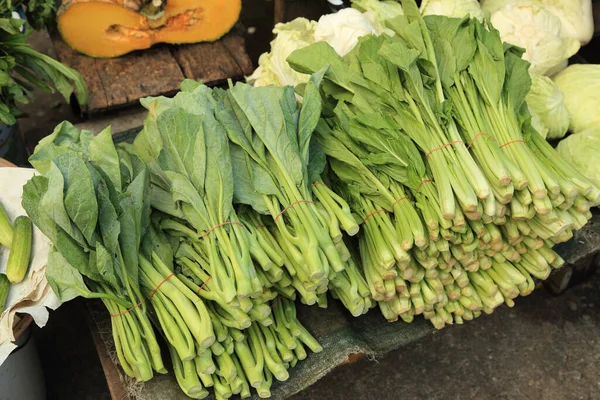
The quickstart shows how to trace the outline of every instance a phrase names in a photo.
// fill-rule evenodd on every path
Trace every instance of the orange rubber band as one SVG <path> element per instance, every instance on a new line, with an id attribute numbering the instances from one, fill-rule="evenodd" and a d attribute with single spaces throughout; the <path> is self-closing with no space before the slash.
<path id="1" fill-rule="evenodd" d="M 319 181 L 314 182 L 311 186 L 311 187 L 318 186 L 320 185 L 326 187 L 327 189 L 327 185 L 326 185 L 323 183 Z"/>
<path id="2" fill-rule="evenodd" d="M 202 284 L 199 288 L 197 292 L 197 294 L 201 294 L 200 293 L 203 289 L 206 284 L 212 279 L 212 276 L 209 275 L 207 279 Z"/>
<path id="3" fill-rule="evenodd" d="M 286 207 L 280 212 L 278 213 L 274 219 L 275 223 L 276 222 L 278 218 L 291 208 L 296 205 L 303 203 L 307 203 L 314 204 L 314 202 L 310 200 L 299 200 L 292 203 Z"/>
<path id="4" fill-rule="evenodd" d="M 384 209 L 380 209 L 375 211 L 374 211 L 369 214 L 363 219 L 363 223 L 364 223 L 371 217 L 379 213 L 385 212 L 386 214 L 388 211 Z"/>
<path id="5" fill-rule="evenodd" d="M 226 221 L 215 226 L 210 229 L 201 236 L 202 239 L 206 238 L 210 233 L 218 228 L 219 228 L 226 225 L 238 225 L 242 226 L 244 225 L 239 222 L 235 221 Z"/>
<path id="6" fill-rule="evenodd" d="M 473 137 L 467 147 L 467 149 L 470 149 L 474 143 L 476 139 L 480 137 L 485 135 L 489 135 L 489 133 L 487 132 L 479 132 Z M 490 139 L 491 137 L 494 141 L 495 139 L 494 137 L 490 135 Z"/>
<path id="7" fill-rule="evenodd" d="M 161 286 L 168 280 L 176 274 L 172 273 L 162 280 L 158 285 L 151 293 L 147 300 L 152 302 L 152 299 L 155 295 Z M 128 309 L 117 314 L 110 314 L 111 317 L 118 317 L 126 314 L 141 306 L 146 300 L 147 299 L 142 299 L 141 301 L 132 307 Z"/>
<path id="8" fill-rule="evenodd" d="M 511 144 L 516 143 L 526 143 L 525 140 L 521 139 L 516 139 L 503 144 L 504 145 L 500 145 L 499 148 L 502 148 Z"/>
<path id="9" fill-rule="evenodd" d="M 429 151 L 426 155 L 426 159 L 428 159 L 428 157 L 434 152 L 443 149 L 452 145 L 459 144 L 461 143 L 464 144 L 464 142 L 460 140 L 459 140 L 448 143 L 446 143 Z"/>
<path id="10" fill-rule="evenodd" d="M 150 296 L 149 295 L 148 301 L 152 301 L 152 299 L 162 285 L 172 277 L 176 274 L 172 273 L 171 274 L 162 280 L 159 284 L 153 291 Z"/>
<path id="11" fill-rule="evenodd" d="M 395 205 L 401 201 L 406 200 L 407 200 L 411 199 L 407 196 L 405 196 L 403 197 L 399 199 L 398 199 L 392 203 L 392 209 L 393 209 Z"/>
<path id="12" fill-rule="evenodd" d="M 418 186 L 416 190 L 417 194 L 419 192 L 421 188 L 424 183 L 433 183 L 433 180 L 429 179 L 427 179 L 422 181 L 421 181 Z"/>
<path id="13" fill-rule="evenodd" d="M 266 227 L 266 225 L 264 224 L 262 224 L 254 227 L 257 229 L 258 229 Z"/>

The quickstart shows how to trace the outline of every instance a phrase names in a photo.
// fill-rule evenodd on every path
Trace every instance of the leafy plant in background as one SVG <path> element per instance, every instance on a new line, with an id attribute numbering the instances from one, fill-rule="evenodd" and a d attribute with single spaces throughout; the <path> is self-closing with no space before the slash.
<path id="1" fill-rule="evenodd" d="M 29 23 L 34 30 L 50 29 L 54 29 L 56 12 L 57 8 L 54 0 L 18 0 L 14 1 L 8 0 L 0 0 L 0 18 L 7 19 L 12 18 L 14 10 L 23 10 L 28 23 Z"/>
<path id="2" fill-rule="evenodd" d="M 75 89 L 80 104 L 86 104 L 88 96 L 87 89 L 84 82 L 79 73 L 48 56 L 33 50 L 26 42 L 30 30 L 23 32 L 24 20 L 12 18 L 12 8 L 23 3 L 19 2 L 12 3 L 4 1 L 0 3 L 0 121 L 10 125 L 14 124 L 17 118 L 25 115 L 16 103 L 26 104 L 32 99 L 34 88 L 38 88 L 51 93 L 57 90 L 68 100 Z M 30 19 L 31 26 L 37 29 L 49 26 L 53 17 L 53 3 L 30 1 L 26 14 Z"/>

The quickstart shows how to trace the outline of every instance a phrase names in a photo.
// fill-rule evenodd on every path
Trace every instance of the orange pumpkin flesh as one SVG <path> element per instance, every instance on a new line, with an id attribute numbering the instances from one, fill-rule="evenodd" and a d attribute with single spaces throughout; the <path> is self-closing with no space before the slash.
<path id="1" fill-rule="evenodd" d="M 80 52 L 93 57 L 115 57 L 136 50 L 145 49 L 157 43 L 191 43 L 217 40 L 229 31 L 238 20 L 241 9 L 241 0 L 168 0 L 161 17 L 154 19 L 149 19 L 124 6 L 124 0 L 72 0 L 62 4 L 58 14 L 58 28 L 63 38 L 71 47 Z"/>

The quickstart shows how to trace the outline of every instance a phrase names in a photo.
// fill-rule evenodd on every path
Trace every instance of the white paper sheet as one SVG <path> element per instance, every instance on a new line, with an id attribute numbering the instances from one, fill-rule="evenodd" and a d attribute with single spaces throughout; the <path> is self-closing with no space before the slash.
<path id="1" fill-rule="evenodd" d="M 11 285 L 5 310 L 0 314 L 0 366 L 16 346 L 12 342 L 14 341 L 13 328 L 16 313 L 30 314 L 38 326 L 43 327 L 47 322 L 49 317 L 48 308 L 53 310 L 59 307 L 61 303 L 50 288 L 45 277 L 45 271 L 50 244 L 48 239 L 34 226 L 33 233 L 32 258 L 26 278 L 19 284 Z M 20 168 L 0 168 L 0 201 L 11 221 L 20 215 L 26 215 L 21 205 L 22 187 L 36 173 L 34 169 Z M 8 249 L 0 248 L 0 272 L 5 273 L 9 253 Z"/>

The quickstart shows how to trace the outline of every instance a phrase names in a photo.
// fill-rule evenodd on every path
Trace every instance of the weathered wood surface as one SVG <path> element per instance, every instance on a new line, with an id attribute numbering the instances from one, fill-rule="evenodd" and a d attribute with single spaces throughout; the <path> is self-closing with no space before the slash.
<path id="1" fill-rule="evenodd" d="M 245 48 L 242 25 L 238 25 L 219 41 L 211 43 L 202 43 L 186 45 L 158 45 L 147 50 L 133 52 L 117 58 L 99 59 L 83 55 L 70 48 L 59 35 L 53 35 L 52 39 L 59 60 L 79 72 L 88 86 L 90 95 L 88 104 L 81 110 L 91 116 L 137 104 L 140 99 L 147 96 L 172 95 L 177 91 L 182 80 L 188 78 L 204 81 L 208 85 L 215 85 L 223 83 L 228 79 L 239 79 L 252 72 L 252 64 Z"/>

